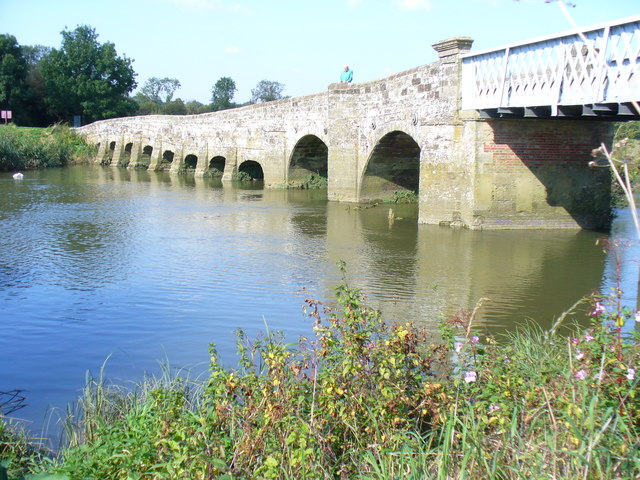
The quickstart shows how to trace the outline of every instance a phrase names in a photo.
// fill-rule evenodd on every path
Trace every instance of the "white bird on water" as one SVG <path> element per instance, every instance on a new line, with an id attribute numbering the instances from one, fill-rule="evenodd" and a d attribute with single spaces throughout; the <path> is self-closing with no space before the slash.
<path id="1" fill-rule="evenodd" d="M 22 173 L 18 172 L 13 174 L 13 179 L 18 180 L 23 179 L 24 175 Z"/>

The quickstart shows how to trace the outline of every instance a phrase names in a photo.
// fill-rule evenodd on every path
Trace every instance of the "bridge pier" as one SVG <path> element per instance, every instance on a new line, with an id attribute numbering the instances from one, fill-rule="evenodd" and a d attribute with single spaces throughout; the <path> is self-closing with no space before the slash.
<path id="1" fill-rule="evenodd" d="M 184 164 L 184 152 L 183 148 L 179 147 L 172 150 L 173 154 L 173 159 L 170 166 L 169 173 L 176 174 L 180 172 Z"/>
<path id="2" fill-rule="evenodd" d="M 162 157 L 162 145 L 159 141 L 159 143 L 153 147 L 153 150 L 150 158 L 150 162 L 148 168 L 149 171 L 154 171 L 158 170 L 161 163 Z"/>
<path id="3" fill-rule="evenodd" d="M 132 147 L 129 162 L 126 168 L 134 169 L 139 167 L 140 165 L 139 163 L 140 161 L 142 146 L 140 141 L 134 141 Z"/>
<path id="4" fill-rule="evenodd" d="M 115 142 L 112 142 L 113 146 L 111 160 L 112 161 L 108 164 L 112 167 L 119 167 L 121 159 L 123 153 L 122 138 L 118 138 Z"/>
<path id="5" fill-rule="evenodd" d="M 592 150 L 602 144 L 611 145 L 615 126 L 608 122 L 590 122 L 570 120 L 544 120 L 500 119 L 487 121 L 477 120 L 466 120 L 452 138 L 460 138 L 451 145 L 449 160 L 426 157 L 422 165 L 420 192 L 420 223 L 467 227 L 473 229 L 535 229 L 542 228 L 607 230 L 610 223 L 611 178 L 609 170 L 588 167 Z"/>
<path id="6" fill-rule="evenodd" d="M 360 130 L 358 120 L 361 115 L 360 108 L 360 89 L 347 84 L 330 84 L 328 92 L 328 162 L 328 199 L 335 201 L 358 202 L 358 185 L 360 156 L 359 147 Z"/>

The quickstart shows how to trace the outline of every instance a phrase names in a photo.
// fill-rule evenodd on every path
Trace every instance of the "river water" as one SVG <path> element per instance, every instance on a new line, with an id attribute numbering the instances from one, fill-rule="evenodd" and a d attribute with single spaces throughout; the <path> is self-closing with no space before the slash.
<path id="1" fill-rule="evenodd" d="M 220 180 L 100 167 L 71 167 L 25 173 L 25 179 L 15 182 L 8 172 L 0 175 L 0 391 L 24 388 L 27 406 L 15 413 L 35 432 L 55 432 L 57 418 L 78 395 L 88 370 L 97 375 L 105 362 L 105 374 L 116 381 L 138 380 L 147 372 L 159 372 L 159 362 L 166 360 L 175 368 L 184 368 L 197 375 L 207 370 L 208 344 L 213 341 L 230 366 L 233 361 L 235 328 L 244 328 L 251 337 L 263 329 L 283 330 L 290 339 L 311 334 L 311 323 L 301 309 L 307 297 L 331 302 L 341 277 L 337 263 L 344 260 L 352 286 L 358 286 L 388 322 L 413 321 L 435 332 L 441 316 L 473 308 L 479 298 L 486 298 L 476 320 L 477 329 L 500 333 L 533 318 L 545 327 L 583 296 L 614 285 L 615 261 L 594 244 L 603 234 L 585 231 L 469 231 L 417 224 L 417 206 L 380 206 L 369 208 L 326 201 L 326 191 L 262 190 L 259 185 L 239 186 L 221 185 Z M 636 306 L 638 246 L 624 250 L 622 285 L 627 303 Z M 612 235 L 634 238 L 628 210 L 619 211 Z"/>

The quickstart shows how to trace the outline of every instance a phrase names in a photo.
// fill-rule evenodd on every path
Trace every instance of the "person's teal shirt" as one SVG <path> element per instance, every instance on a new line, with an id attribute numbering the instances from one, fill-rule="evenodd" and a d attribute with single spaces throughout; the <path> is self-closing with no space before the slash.
<path id="1" fill-rule="evenodd" d="M 353 78 L 353 71 L 350 69 L 349 69 L 345 71 L 343 70 L 340 77 L 340 81 L 343 82 L 351 82 Z"/>

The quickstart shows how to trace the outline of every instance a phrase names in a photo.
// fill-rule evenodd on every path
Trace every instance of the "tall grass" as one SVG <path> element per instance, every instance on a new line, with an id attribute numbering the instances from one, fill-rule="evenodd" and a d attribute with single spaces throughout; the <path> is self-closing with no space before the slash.
<path id="1" fill-rule="evenodd" d="M 0 126 L 0 171 L 12 171 L 63 166 L 71 162 L 83 162 L 95 156 L 94 148 L 86 144 L 84 140 L 71 129 L 64 126 L 57 126 L 45 129 L 33 128 L 21 128 L 13 126 Z"/>

